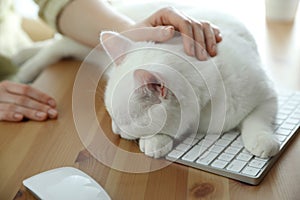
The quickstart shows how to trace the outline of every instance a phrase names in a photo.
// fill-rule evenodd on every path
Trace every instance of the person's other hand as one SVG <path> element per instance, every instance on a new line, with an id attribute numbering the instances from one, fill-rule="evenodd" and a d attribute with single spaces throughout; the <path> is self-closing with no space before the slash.
<path id="1" fill-rule="evenodd" d="M 147 31 L 142 33 L 138 31 L 133 35 L 129 35 L 132 39 L 139 40 L 150 40 L 158 42 L 162 42 L 167 40 L 173 37 L 176 29 L 181 33 L 183 37 L 183 41 L 184 49 L 187 54 L 191 56 L 196 56 L 200 60 L 206 60 L 208 56 L 207 53 L 211 56 L 216 56 L 217 52 L 216 44 L 222 40 L 222 37 L 219 28 L 207 21 L 198 21 L 191 18 L 178 11 L 177 9 L 171 7 L 167 7 L 159 10 L 144 20 L 136 24 L 134 28 L 140 28 L 147 27 Z"/>
<path id="2" fill-rule="evenodd" d="M 0 121 L 15 121 L 15 122 L 23 120 L 25 118 L 37 121 L 43 121 L 49 118 L 52 119 L 57 118 L 58 113 L 55 108 L 56 104 L 55 100 L 46 94 L 28 85 L 20 84 L 7 81 L 2 81 L 4 82 L 0 82 Z"/>

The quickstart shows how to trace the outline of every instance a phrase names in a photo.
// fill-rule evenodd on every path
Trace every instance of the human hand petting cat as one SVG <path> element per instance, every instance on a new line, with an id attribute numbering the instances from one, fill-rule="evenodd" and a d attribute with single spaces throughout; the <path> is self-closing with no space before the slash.
<path id="1" fill-rule="evenodd" d="M 17 122 L 22 120 L 26 118 L 37 121 L 43 121 L 49 118 L 52 119 L 57 118 L 58 113 L 55 108 L 56 104 L 55 100 L 46 94 L 28 85 L 15 83 L 7 81 L 2 81 L 4 82 L 0 82 L 0 121 L 12 121 Z"/>
<path id="2" fill-rule="evenodd" d="M 133 40 L 138 41 L 151 41 L 162 42 L 172 38 L 174 36 L 175 30 L 181 32 L 183 36 L 183 44 L 185 52 L 191 56 L 195 56 L 200 60 L 206 60 L 210 56 L 215 56 L 217 52 L 216 44 L 222 40 L 222 36 L 218 27 L 206 21 L 201 21 L 195 20 L 172 7 L 161 8 L 145 19 L 138 22 L 138 19 L 133 20 L 119 12 L 115 10 L 108 4 L 104 1 L 94 0 L 73 0 L 65 7 L 59 16 L 58 23 L 58 28 L 61 32 L 63 34 L 91 47 L 96 47 L 99 43 L 98 37 L 100 32 L 107 30 L 113 30 L 120 33 Z M 147 31 L 143 31 L 145 27 Z"/>
<path id="3" fill-rule="evenodd" d="M 139 28 L 143 27 L 147 28 L 147 31 L 142 33 L 142 35 L 139 31 L 133 32 L 126 36 L 135 40 L 150 40 L 160 42 L 166 41 L 174 36 L 175 30 L 180 32 L 183 36 L 183 41 L 184 49 L 187 54 L 191 56 L 196 56 L 200 60 L 205 60 L 210 56 L 216 56 L 217 52 L 216 44 L 222 41 L 222 37 L 219 28 L 207 21 L 198 21 L 191 18 L 182 13 L 178 10 L 172 7 L 167 7 L 159 10 L 144 20 L 133 26 Z"/>

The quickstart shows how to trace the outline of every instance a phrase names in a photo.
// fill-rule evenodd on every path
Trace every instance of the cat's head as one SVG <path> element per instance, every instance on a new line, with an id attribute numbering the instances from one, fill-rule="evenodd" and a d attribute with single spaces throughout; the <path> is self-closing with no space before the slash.
<path id="1" fill-rule="evenodd" d="M 112 119 L 112 124 L 113 132 L 120 134 L 122 138 L 133 139 L 150 136 L 161 131 L 165 125 L 169 107 L 176 103 L 176 99 L 174 95 L 166 86 L 168 80 L 164 71 L 160 65 L 153 63 L 154 57 L 159 57 L 160 53 L 149 49 L 145 51 L 142 47 L 152 47 L 155 43 L 141 42 L 135 42 L 115 32 L 103 32 L 101 35 L 101 42 L 103 47 L 112 60 L 112 68 L 107 85 L 105 93 L 105 101 L 106 107 Z"/>

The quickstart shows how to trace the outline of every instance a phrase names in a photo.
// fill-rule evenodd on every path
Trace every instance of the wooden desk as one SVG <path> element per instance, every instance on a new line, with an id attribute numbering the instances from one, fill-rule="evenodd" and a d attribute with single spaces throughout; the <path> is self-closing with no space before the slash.
<path id="1" fill-rule="evenodd" d="M 300 181 L 300 162 L 298 158 L 300 151 L 300 135 L 296 136 L 293 141 L 259 186 L 251 186 L 219 176 L 177 164 L 172 164 L 160 170 L 148 173 L 137 174 L 120 172 L 103 165 L 90 155 L 81 142 L 75 128 L 72 112 L 72 93 L 73 81 L 81 62 L 65 60 L 50 67 L 44 71 L 34 84 L 38 88 L 52 95 L 58 101 L 59 119 L 43 122 L 37 122 L 29 121 L 21 123 L 12 123 L 0 122 L 0 199 L 34 199 L 31 195 L 22 185 L 22 180 L 40 172 L 63 166 L 73 166 L 82 170 L 99 182 L 114 200 L 123 199 L 225 199 L 251 199 L 294 200 L 299 199 L 300 195 L 299 185 Z M 263 60 L 268 64 L 270 73 L 277 83 L 293 89 L 300 89 L 300 65 L 299 54 L 300 46 L 299 39 L 300 31 L 299 23 L 289 24 L 263 23 L 256 24 L 248 23 L 249 27 L 253 26 L 252 30 L 259 44 L 259 49 L 262 54 Z M 98 120 L 103 124 L 110 127 L 110 120 L 102 105 L 98 105 Z M 111 136 L 114 143 L 125 148 L 137 150 L 136 144 Z"/>

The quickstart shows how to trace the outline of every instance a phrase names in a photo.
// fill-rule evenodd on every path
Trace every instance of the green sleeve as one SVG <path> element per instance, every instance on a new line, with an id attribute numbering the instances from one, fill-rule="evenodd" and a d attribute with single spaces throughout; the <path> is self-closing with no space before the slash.
<path id="1" fill-rule="evenodd" d="M 49 25 L 54 29 L 58 31 L 57 20 L 60 14 L 63 9 L 71 0 L 34 0 L 37 4 L 39 7 L 39 15 L 41 19 L 42 19 Z"/>

